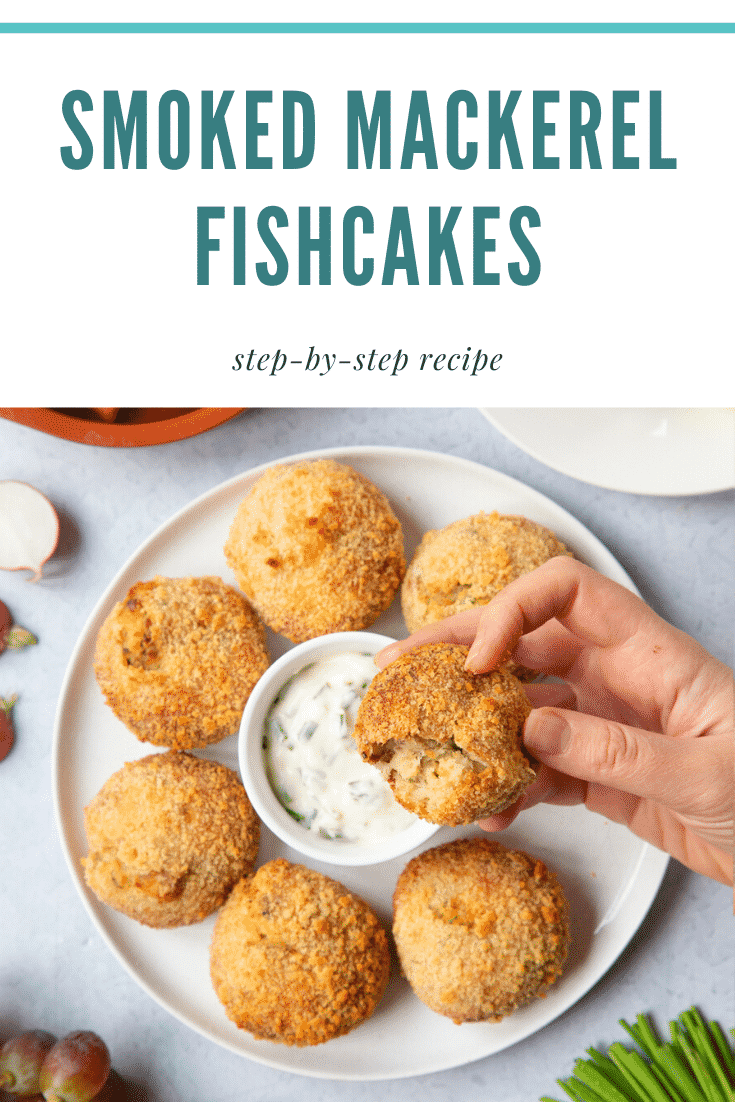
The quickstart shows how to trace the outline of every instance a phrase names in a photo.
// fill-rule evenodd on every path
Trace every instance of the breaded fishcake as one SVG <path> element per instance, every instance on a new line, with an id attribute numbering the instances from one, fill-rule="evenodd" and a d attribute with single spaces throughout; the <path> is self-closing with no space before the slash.
<path id="1" fill-rule="evenodd" d="M 89 854 L 82 860 L 86 882 L 99 899 L 146 926 L 173 927 L 198 923 L 222 904 L 235 883 L 253 870 L 259 844 L 260 824 L 237 774 L 223 765 L 184 752 L 168 751 L 130 762 L 110 777 L 84 812 Z"/>
<path id="2" fill-rule="evenodd" d="M 215 743 L 237 732 L 246 702 L 254 686 L 269 664 L 264 627 L 244 597 L 217 577 L 183 578 L 174 579 L 157 576 L 151 581 L 136 583 L 106 618 L 98 636 L 94 664 L 95 674 L 110 708 L 140 740 L 177 749 L 192 749 Z"/>
<path id="3" fill-rule="evenodd" d="M 394 935 L 402 969 L 416 995 L 433 1010 L 457 1022 L 499 1021 L 537 996 L 541 998 L 560 975 L 568 947 L 568 909 L 560 884 L 543 863 L 520 851 L 512 851 L 485 837 L 456 840 L 423 852 L 408 863 L 398 880 L 394 896 Z"/>
<path id="4" fill-rule="evenodd" d="M 353 736 L 364 759 L 375 765 L 388 782 L 398 802 L 423 819 L 437 824 L 454 825 L 466 824 L 509 807 L 536 776 L 522 752 L 520 735 L 531 705 L 520 681 L 504 669 L 474 676 L 463 669 L 468 650 L 466 646 L 436 643 L 415 648 L 384 668 L 373 679 L 359 707 Z"/>
<path id="5" fill-rule="evenodd" d="M 274 466 L 258 479 L 240 505 L 225 545 L 225 556 L 239 584 L 269 626 L 295 643 L 327 633 L 366 629 L 389 606 L 400 585 L 405 569 L 402 529 L 384 493 L 351 467 L 329 459 Z"/>
<path id="6" fill-rule="evenodd" d="M 387 933 L 370 907 L 341 884 L 309 868 L 279 858 L 260 867 L 253 877 L 239 882 L 218 917 L 211 945 L 211 975 L 215 990 L 231 1022 L 259 1038 L 297 1046 L 316 1045 L 346 1033 L 370 1017 L 383 994 L 389 978 L 390 958 Z"/>
<path id="7" fill-rule="evenodd" d="M 500 590 L 521 575 L 529 572 L 552 557 L 572 554 L 551 530 L 521 516 L 501 516 L 496 511 L 489 514 L 481 512 L 424 535 L 406 572 L 401 591 L 402 612 L 410 632 L 474 606 L 487 604 Z"/>

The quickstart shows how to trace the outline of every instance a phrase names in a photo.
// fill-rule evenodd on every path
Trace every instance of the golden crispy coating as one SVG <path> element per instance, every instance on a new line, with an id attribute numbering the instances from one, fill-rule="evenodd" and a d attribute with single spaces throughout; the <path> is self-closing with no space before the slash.
<path id="1" fill-rule="evenodd" d="M 521 749 L 521 729 L 532 707 L 520 682 L 505 670 L 472 676 L 463 669 L 468 647 L 435 642 L 406 653 L 377 673 L 360 704 L 353 736 L 364 759 L 376 766 L 390 785 L 398 802 L 421 818 L 437 824 L 454 825 L 466 824 L 509 807 L 536 776 Z"/>
<path id="2" fill-rule="evenodd" d="M 263 865 L 253 876 L 238 883 L 218 917 L 211 946 L 211 974 L 214 988 L 231 1021 L 258 1038 L 299 1046 L 316 1045 L 348 1032 L 371 1016 L 387 985 L 391 965 L 387 934 L 367 904 L 335 881 L 311 869 L 279 859 Z"/>
<path id="3" fill-rule="evenodd" d="M 572 554 L 550 530 L 524 517 L 481 513 L 455 522 L 440 530 L 429 531 L 424 536 L 406 572 L 401 595 L 403 615 L 410 632 L 476 605 L 486 604 L 507 584 L 555 556 Z"/>
<path id="4" fill-rule="evenodd" d="M 240 586 L 269 626 L 295 643 L 336 631 L 362 630 L 372 624 L 390 604 L 399 587 L 405 568 L 402 531 L 385 495 L 366 478 L 348 466 L 326 459 L 273 467 L 263 474 L 241 503 L 223 550 Z"/>
<path id="5" fill-rule="evenodd" d="M 542 997 L 561 973 L 568 946 L 568 910 L 560 884 L 544 864 L 520 851 L 510 851 L 490 839 L 479 837 L 456 840 L 423 852 L 408 863 L 398 880 L 394 896 L 394 935 L 403 971 L 417 996 L 433 1010 L 457 1022 L 498 1021 L 536 997 Z"/>
<path id="6" fill-rule="evenodd" d="M 170 579 L 158 576 L 151 581 L 136 583 L 123 602 L 117 603 L 104 622 L 97 641 L 94 666 L 97 680 L 111 709 L 140 740 L 177 749 L 192 749 L 215 743 L 237 731 L 246 701 L 254 686 L 269 664 L 263 624 L 241 594 L 216 577 Z"/>
<path id="7" fill-rule="evenodd" d="M 82 862 L 87 883 L 100 900 L 147 926 L 172 927 L 198 923 L 223 903 L 235 883 L 252 871 L 258 850 L 260 825 L 237 774 L 223 765 L 198 758 L 186 752 L 169 751 L 130 762 L 110 777 L 84 812 L 89 854 Z"/>

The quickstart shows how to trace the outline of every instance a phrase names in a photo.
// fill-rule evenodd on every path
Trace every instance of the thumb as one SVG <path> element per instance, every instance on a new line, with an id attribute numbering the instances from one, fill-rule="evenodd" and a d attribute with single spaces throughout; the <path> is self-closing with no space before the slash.
<path id="1" fill-rule="evenodd" d="M 528 751 L 537 759 L 560 773 L 660 803 L 672 810 L 688 815 L 704 810 L 699 806 L 708 788 L 710 757 L 699 738 L 682 738 L 650 732 L 600 718 L 558 708 L 542 707 L 531 712 L 525 724 L 523 741 Z"/>

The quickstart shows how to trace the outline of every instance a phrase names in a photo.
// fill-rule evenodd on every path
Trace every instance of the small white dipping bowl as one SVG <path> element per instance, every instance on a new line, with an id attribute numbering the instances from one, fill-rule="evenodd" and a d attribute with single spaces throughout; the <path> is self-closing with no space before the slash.
<path id="1" fill-rule="evenodd" d="M 305 828 L 285 810 L 271 787 L 266 770 L 262 745 L 266 717 L 274 701 L 286 682 L 306 666 L 316 661 L 343 653 L 375 653 L 396 640 L 370 632 L 342 632 L 319 637 L 297 645 L 273 663 L 257 683 L 246 705 L 240 726 L 238 750 L 239 765 L 243 782 L 252 805 L 263 822 L 283 842 L 307 857 L 333 865 L 356 866 L 380 863 L 408 853 L 431 837 L 440 827 L 417 818 L 412 825 L 380 842 L 367 845 L 326 838 Z"/>

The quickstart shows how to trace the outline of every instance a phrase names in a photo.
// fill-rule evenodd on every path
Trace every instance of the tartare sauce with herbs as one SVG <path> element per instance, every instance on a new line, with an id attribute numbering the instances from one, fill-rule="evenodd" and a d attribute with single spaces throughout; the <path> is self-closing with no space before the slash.
<path id="1" fill-rule="evenodd" d="M 269 710 L 264 725 L 263 746 L 266 768 L 271 785 L 281 804 L 304 827 L 326 837 L 367 845 L 380 841 L 411 826 L 417 819 L 397 803 L 388 785 L 375 768 L 362 760 L 352 735 L 359 704 L 376 671 L 372 654 L 344 653 L 320 660 L 303 668 L 284 685 Z"/>

